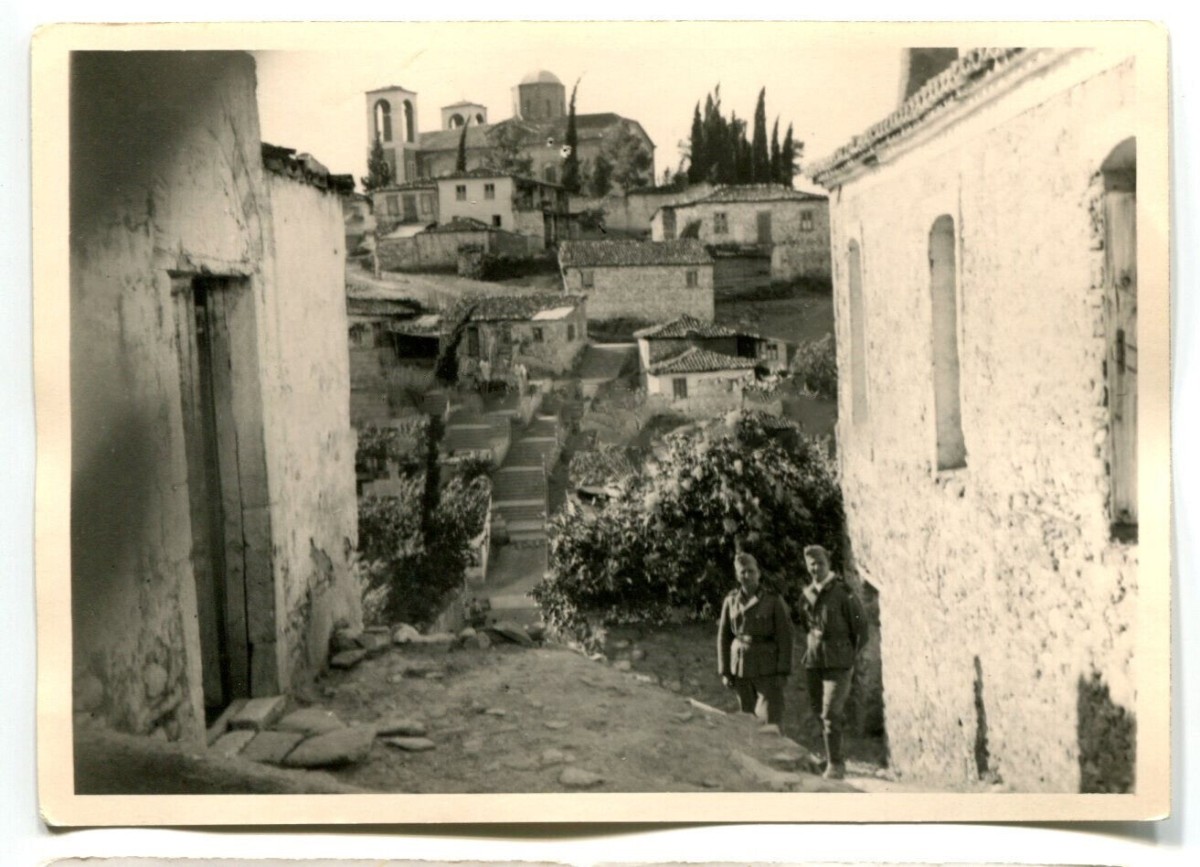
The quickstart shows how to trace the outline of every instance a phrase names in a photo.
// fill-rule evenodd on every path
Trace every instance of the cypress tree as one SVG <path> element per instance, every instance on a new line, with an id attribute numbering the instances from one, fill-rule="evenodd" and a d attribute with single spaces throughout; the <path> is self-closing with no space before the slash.
<path id="1" fill-rule="evenodd" d="M 389 185 L 393 181 L 390 163 L 386 160 L 381 140 L 377 133 L 368 156 L 368 175 L 361 179 L 364 190 L 369 192 Z"/>
<path id="2" fill-rule="evenodd" d="M 578 138 L 576 122 L 576 96 L 579 80 L 577 79 L 573 88 L 569 106 L 568 120 L 565 143 L 568 151 L 564 160 L 562 175 L 562 184 L 568 193 L 575 194 L 579 193 L 582 187 L 580 167 L 578 156 Z"/>
<path id="3" fill-rule="evenodd" d="M 793 126 L 789 124 L 781 150 L 780 182 L 791 188 L 796 170 L 797 148 L 793 136 Z"/>
<path id="4" fill-rule="evenodd" d="M 770 157 L 770 181 L 773 183 L 781 183 L 781 152 L 779 136 L 779 122 L 778 115 L 774 122 L 771 140 Z"/>
<path id="5" fill-rule="evenodd" d="M 704 129 L 700 109 L 700 103 L 696 102 L 690 136 L 690 159 L 687 173 L 688 181 L 693 184 L 701 182 L 706 179 L 708 167 L 708 156 L 705 145 L 704 136 Z"/>
<path id="6" fill-rule="evenodd" d="M 466 142 L 468 121 L 464 121 L 461 131 L 460 136 L 456 161 L 456 172 L 467 172 Z"/>
<path id="7" fill-rule="evenodd" d="M 765 105 L 765 86 L 760 90 L 755 110 L 751 149 L 750 182 L 765 182 L 770 180 L 770 160 L 767 135 Z"/>

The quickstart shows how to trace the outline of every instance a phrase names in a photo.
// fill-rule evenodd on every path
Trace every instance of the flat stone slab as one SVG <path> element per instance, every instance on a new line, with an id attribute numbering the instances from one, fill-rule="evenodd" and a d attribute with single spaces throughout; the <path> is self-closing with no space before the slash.
<path id="1" fill-rule="evenodd" d="M 256 737 L 256 732 L 252 729 L 243 729 L 229 732 L 219 737 L 210 748 L 216 754 L 229 757 L 239 754 L 246 746 L 252 740 Z"/>
<path id="2" fill-rule="evenodd" d="M 379 655 L 390 649 L 392 642 L 390 635 L 374 633 L 364 633 L 359 640 L 359 647 L 366 652 L 369 657 L 374 657 Z"/>
<path id="3" fill-rule="evenodd" d="M 352 726 L 312 737 L 305 740 L 288 755 L 284 763 L 288 766 L 307 768 L 335 766 L 360 762 L 367 757 L 375 738 L 375 730 L 373 726 Z"/>
<path id="4" fill-rule="evenodd" d="M 273 728 L 279 731 L 297 732 L 306 736 L 311 736 L 336 730 L 346 726 L 332 711 L 316 707 L 311 707 L 295 711 L 283 717 Z"/>
<path id="5" fill-rule="evenodd" d="M 489 631 L 511 642 L 526 646 L 531 646 L 535 643 L 525 628 L 511 621 L 501 620 L 488 627 Z"/>
<path id="6" fill-rule="evenodd" d="M 253 761 L 274 764 L 281 764 L 291 751 L 304 739 L 304 735 L 296 732 L 262 731 L 257 734 L 244 748 L 241 753 L 242 757 Z"/>
<path id="7" fill-rule="evenodd" d="M 330 667 L 343 670 L 352 668 L 365 659 L 367 655 L 367 651 L 360 648 L 359 649 L 349 650 L 334 655 L 330 661 Z"/>
<path id="8" fill-rule="evenodd" d="M 759 783 L 767 786 L 773 791 L 788 791 L 794 786 L 802 783 L 802 777 L 797 773 L 777 770 L 740 751 L 735 750 L 730 753 L 734 763 L 747 775 Z"/>
<path id="9" fill-rule="evenodd" d="M 560 784 L 570 788 L 589 788 L 603 783 L 604 779 L 601 775 L 573 766 L 565 767 L 559 777 Z"/>
<path id="10" fill-rule="evenodd" d="M 228 725 L 232 729 L 245 729 L 262 730 L 268 728 L 282 716 L 285 709 L 287 700 L 285 696 L 250 699 L 230 720 Z"/>
<path id="11" fill-rule="evenodd" d="M 569 727 L 569 723 L 562 720 L 548 720 L 543 723 L 547 729 L 554 730 L 564 730 Z"/>
<path id="12" fill-rule="evenodd" d="M 428 751 L 436 748 L 436 744 L 433 740 L 423 737 L 387 737 L 382 740 L 390 746 L 406 751 L 415 752 Z"/>
<path id="13" fill-rule="evenodd" d="M 375 724 L 377 736 L 382 737 L 388 736 L 421 737 L 426 736 L 427 728 L 424 723 L 414 719 L 399 717 L 391 717 L 381 720 Z"/>

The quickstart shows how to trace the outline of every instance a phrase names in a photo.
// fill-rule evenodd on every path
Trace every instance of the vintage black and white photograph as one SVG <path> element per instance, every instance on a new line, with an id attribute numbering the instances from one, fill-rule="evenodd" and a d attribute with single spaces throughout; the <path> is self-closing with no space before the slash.
<path id="1" fill-rule="evenodd" d="M 941 818 L 948 803 L 964 818 L 1152 818 L 1168 812 L 1169 539 L 1166 33 L 1148 24 L 990 26 L 495 22 L 427 24 L 51 29 L 35 39 L 35 106 L 36 229 L 38 241 L 39 575 L 43 807 L 52 823 L 161 821 L 242 824 L 266 820 L 193 795 L 310 795 L 284 821 L 399 821 L 356 796 L 404 795 L 406 821 L 505 820 L 598 816 L 577 794 L 600 795 L 629 821 L 717 815 L 715 804 L 747 804 L 741 818 Z M 138 811 L 96 820 L 106 796 L 141 796 Z M 510 793 L 547 794 L 528 810 Z"/>

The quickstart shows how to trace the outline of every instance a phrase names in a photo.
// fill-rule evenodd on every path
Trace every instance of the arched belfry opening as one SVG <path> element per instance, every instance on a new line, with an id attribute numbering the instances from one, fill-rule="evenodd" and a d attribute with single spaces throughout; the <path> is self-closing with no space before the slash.
<path id="1" fill-rule="evenodd" d="M 392 129 L 391 106 L 387 100 L 381 99 L 376 102 L 374 107 L 375 127 L 375 135 L 380 138 L 383 142 L 388 142 L 392 141 Z"/>
<path id="2" fill-rule="evenodd" d="M 403 103 L 405 143 L 413 143 L 416 139 L 416 128 L 415 109 L 412 101 L 406 98 Z"/>

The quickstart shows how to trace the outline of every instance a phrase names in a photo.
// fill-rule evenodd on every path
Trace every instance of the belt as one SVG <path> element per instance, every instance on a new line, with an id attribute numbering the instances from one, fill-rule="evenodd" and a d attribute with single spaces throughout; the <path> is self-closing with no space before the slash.
<path id="1" fill-rule="evenodd" d="M 761 644 L 771 644 L 775 643 L 774 637 L 745 635 L 737 635 L 734 640 L 746 645 Z"/>

